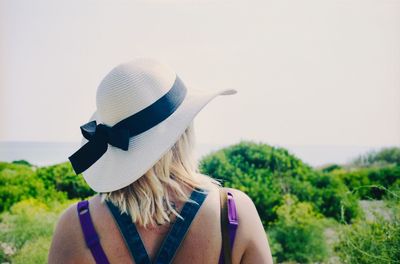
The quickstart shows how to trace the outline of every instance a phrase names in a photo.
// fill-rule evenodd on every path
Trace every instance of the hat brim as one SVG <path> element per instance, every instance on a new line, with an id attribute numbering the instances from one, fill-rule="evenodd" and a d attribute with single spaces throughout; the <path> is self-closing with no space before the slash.
<path id="1" fill-rule="evenodd" d="M 183 102 L 173 114 L 156 126 L 136 136 L 130 138 L 129 147 L 128 152 L 109 145 L 105 154 L 90 167 L 82 173 L 84 178 L 88 184 L 94 191 L 101 192 L 108 192 L 117 190 L 127 186 L 134 182 L 147 172 L 175 143 L 183 133 L 203 107 L 209 103 L 212 99 L 219 95 L 226 95 L 235 94 L 236 90 L 221 90 L 217 92 L 206 92 L 192 89 L 188 89 L 187 94 Z M 95 120 L 99 123 L 101 123 L 95 111 L 90 120 Z M 88 143 L 86 139 L 82 137 L 82 145 Z"/>

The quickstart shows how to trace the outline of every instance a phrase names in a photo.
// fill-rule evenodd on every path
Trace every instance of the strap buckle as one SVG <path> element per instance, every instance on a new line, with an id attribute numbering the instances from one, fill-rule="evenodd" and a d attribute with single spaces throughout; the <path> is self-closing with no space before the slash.
<path id="1" fill-rule="evenodd" d="M 239 220 L 238 222 L 238 217 L 236 208 L 235 203 L 233 197 L 233 196 L 229 191 L 228 194 L 228 200 L 227 198 L 228 206 L 228 217 L 229 223 L 232 225 L 236 225 L 237 227 Z"/>

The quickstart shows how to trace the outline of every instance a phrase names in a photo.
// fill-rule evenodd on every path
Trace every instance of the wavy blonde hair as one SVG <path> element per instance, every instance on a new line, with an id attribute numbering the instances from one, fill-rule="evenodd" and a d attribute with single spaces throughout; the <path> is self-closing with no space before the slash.
<path id="1" fill-rule="evenodd" d="M 119 190 L 101 194 L 102 202 L 109 200 L 122 211 L 130 214 L 133 222 L 146 228 L 150 226 L 161 225 L 171 222 L 171 213 L 180 218 L 180 216 L 173 204 L 171 197 L 176 201 L 185 202 L 189 200 L 189 194 L 186 190 L 193 190 L 197 187 L 207 191 L 212 184 L 218 184 L 218 182 L 207 176 L 198 172 L 198 164 L 194 156 L 195 138 L 193 124 L 192 122 L 171 149 L 165 153 L 159 161 L 141 177 L 136 181 L 129 185 Z"/>

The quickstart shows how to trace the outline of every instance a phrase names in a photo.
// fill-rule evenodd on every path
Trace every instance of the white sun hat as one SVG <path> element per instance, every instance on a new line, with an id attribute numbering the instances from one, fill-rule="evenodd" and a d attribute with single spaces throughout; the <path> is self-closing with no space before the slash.
<path id="1" fill-rule="evenodd" d="M 97 110 L 92 116 L 87 124 L 80 127 L 83 135 L 81 148 L 68 158 L 77 174 L 82 173 L 85 180 L 92 189 L 98 192 L 109 192 L 123 188 L 134 182 L 143 175 L 172 147 L 202 108 L 218 95 L 225 95 L 236 94 L 235 90 L 230 89 L 207 92 L 186 87 L 174 71 L 167 66 L 153 59 L 141 58 L 117 66 L 109 72 L 98 86 L 96 100 Z"/>

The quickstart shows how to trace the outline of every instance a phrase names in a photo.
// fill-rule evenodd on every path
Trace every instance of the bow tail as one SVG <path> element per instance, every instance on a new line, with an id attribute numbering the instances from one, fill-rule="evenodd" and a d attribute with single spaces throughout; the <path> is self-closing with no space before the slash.
<path id="1" fill-rule="evenodd" d="M 107 150 L 108 146 L 108 142 L 100 142 L 96 140 L 90 140 L 77 151 L 69 157 L 69 159 L 76 174 L 80 174 L 86 170 L 98 160 Z"/>

